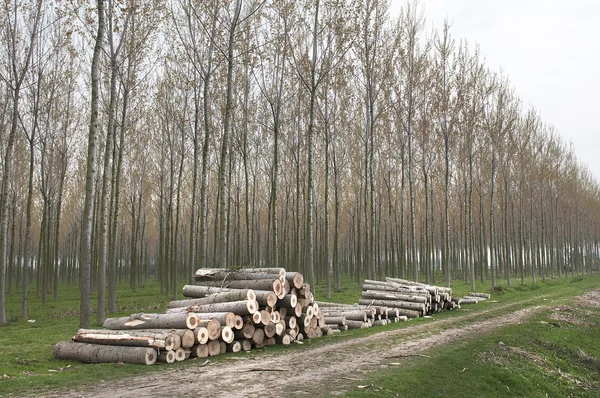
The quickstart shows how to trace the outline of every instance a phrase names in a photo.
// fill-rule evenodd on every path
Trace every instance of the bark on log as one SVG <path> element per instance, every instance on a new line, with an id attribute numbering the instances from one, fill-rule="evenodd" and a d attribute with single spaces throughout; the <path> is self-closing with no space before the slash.
<path id="1" fill-rule="evenodd" d="M 332 324 L 345 325 L 346 323 L 346 318 L 343 316 L 335 317 L 331 317 L 325 316 L 324 321 L 325 319 L 325 324 Z"/>
<path id="2" fill-rule="evenodd" d="M 360 299 L 359 300 L 359 304 L 366 305 L 373 305 L 393 307 L 394 308 L 407 309 L 422 312 L 420 313 L 425 313 L 426 309 L 425 305 L 421 303 L 413 303 L 401 301 L 387 300 Z"/>
<path id="3" fill-rule="evenodd" d="M 183 290 L 182 288 L 182 293 L 184 297 L 193 298 L 202 298 L 210 295 L 215 294 L 237 290 L 241 289 L 223 288 L 213 286 L 195 285 L 184 285 Z"/>
<path id="4" fill-rule="evenodd" d="M 256 295 L 252 289 L 233 289 L 226 292 L 221 292 L 213 294 L 200 298 L 172 301 L 169 303 L 168 308 L 171 309 L 184 307 L 188 307 L 194 305 L 204 305 L 218 303 L 246 300 L 255 300 Z"/>
<path id="5" fill-rule="evenodd" d="M 368 290 L 367 291 L 363 291 L 361 297 L 367 299 L 390 300 L 396 300 L 408 302 L 420 303 L 424 304 L 428 302 L 427 298 L 423 296 L 401 294 L 393 292 L 388 292 Z"/>
<path id="6" fill-rule="evenodd" d="M 345 327 L 346 325 L 348 328 L 348 329 L 367 328 L 369 327 L 368 323 L 366 322 L 355 321 L 351 320 L 347 320 L 346 323 Z"/>
<path id="7" fill-rule="evenodd" d="M 277 306 L 280 307 L 292 308 L 292 309 L 296 307 L 298 300 L 297 296 L 295 295 L 290 294 L 286 294 L 282 299 L 277 302 Z"/>
<path id="8" fill-rule="evenodd" d="M 178 337 L 175 333 L 171 333 L 167 331 L 155 330 L 157 331 L 149 330 L 138 331 L 124 330 L 105 330 L 79 329 L 76 334 L 72 339 L 75 342 L 97 344 L 126 346 L 149 347 L 172 350 Z"/>
<path id="9" fill-rule="evenodd" d="M 197 326 L 198 318 L 195 314 L 191 313 L 185 314 L 134 314 L 129 317 L 115 318 L 107 318 L 103 325 L 105 328 L 115 330 L 142 329 L 193 329 Z"/>
<path id="10" fill-rule="evenodd" d="M 236 315 L 232 312 L 218 312 L 210 313 L 206 312 L 204 313 L 196 313 L 199 319 L 198 326 L 205 326 L 207 321 L 208 322 L 212 320 L 216 320 L 220 325 L 225 326 L 234 327 L 236 320 Z"/>
<path id="11" fill-rule="evenodd" d="M 229 288 L 238 289 L 245 289 L 262 290 L 273 291 L 276 295 L 280 295 L 283 291 L 283 287 L 282 283 L 280 279 L 265 279 L 263 280 L 233 280 L 224 282 L 224 285 Z M 211 282 L 197 282 L 206 286 L 210 286 Z"/>
<path id="12" fill-rule="evenodd" d="M 83 362 L 102 363 L 109 363 L 118 362 L 134 364 L 141 364 L 150 365 L 155 363 L 157 359 L 157 353 L 154 348 L 146 347 L 138 347 L 116 346 L 70 342 L 64 341 L 56 344 L 53 348 L 53 354 L 57 359 L 76 360 Z"/>
<path id="13" fill-rule="evenodd" d="M 266 273 L 276 274 L 282 277 L 285 277 L 286 273 L 285 269 L 280 267 L 273 267 L 271 268 L 267 267 L 265 268 L 244 268 L 234 271 L 239 273 L 262 274 L 268 274 Z M 232 269 L 222 268 L 200 268 L 195 272 L 194 277 L 198 276 L 201 277 L 205 274 L 209 274 L 213 272 L 232 272 Z"/>
<path id="14" fill-rule="evenodd" d="M 199 313 L 229 312 L 239 315 L 245 315 L 252 314 L 257 311 L 259 307 L 257 302 L 254 300 L 242 300 L 240 301 L 208 304 L 195 307 L 194 312 Z M 232 326 L 236 325 L 235 324 L 235 316 L 234 314 Z"/>

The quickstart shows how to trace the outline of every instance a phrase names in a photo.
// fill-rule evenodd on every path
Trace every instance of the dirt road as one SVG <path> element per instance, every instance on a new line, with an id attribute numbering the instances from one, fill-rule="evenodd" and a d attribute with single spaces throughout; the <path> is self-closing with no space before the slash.
<path id="1" fill-rule="evenodd" d="M 50 393 L 45 397 L 166 397 L 208 396 L 215 397 L 281 396 L 318 396 L 343 394 L 346 388 L 359 385 L 364 375 L 385 367 L 390 359 L 422 355 L 427 350 L 436 346 L 466 339 L 470 336 L 488 332 L 507 325 L 519 323 L 542 308 L 538 297 L 534 302 L 499 305 L 492 309 L 478 310 L 474 307 L 461 311 L 460 315 L 438 320 L 433 317 L 402 329 L 384 331 L 360 338 L 344 339 L 334 336 L 323 338 L 328 340 L 326 344 L 307 344 L 286 350 L 251 352 L 244 356 L 230 357 L 216 357 L 211 363 L 201 360 L 184 367 L 164 367 L 164 371 L 118 380 L 84 386 L 79 389 Z M 518 310 L 498 315 L 502 309 L 507 310 L 513 307 Z"/>

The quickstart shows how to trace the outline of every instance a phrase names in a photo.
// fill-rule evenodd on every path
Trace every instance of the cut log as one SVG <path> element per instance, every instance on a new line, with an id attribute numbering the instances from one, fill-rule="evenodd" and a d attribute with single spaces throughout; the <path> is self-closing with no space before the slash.
<path id="1" fill-rule="evenodd" d="M 272 311 L 270 314 L 271 322 L 274 323 L 279 323 L 281 319 L 279 311 Z"/>
<path id="2" fill-rule="evenodd" d="M 239 341 L 233 341 L 233 342 L 227 345 L 227 352 L 231 352 L 236 353 L 241 351 L 242 349 L 242 343 Z"/>
<path id="3" fill-rule="evenodd" d="M 157 353 L 155 349 L 150 347 L 138 347 L 116 346 L 93 344 L 62 341 L 53 346 L 53 353 L 56 358 L 68 360 L 77 360 L 82 362 L 103 363 L 122 362 L 122 363 L 151 365 L 155 363 L 157 359 Z"/>
<path id="4" fill-rule="evenodd" d="M 276 335 L 282 335 L 286 328 L 284 324 L 286 323 L 283 320 L 278 323 L 275 324 L 276 330 Z"/>
<path id="5" fill-rule="evenodd" d="M 366 322 L 355 321 L 351 320 L 347 320 L 345 326 L 349 327 L 347 328 L 349 329 L 368 328 L 369 326 L 370 325 Z"/>
<path id="6" fill-rule="evenodd" d="M 263 325 L 267 325 L 271 323 L 271 319 L 270 312 L 265 309 L 260 311 L 261 315 L 261 322 L 259 322 Z"/>
<path id="7" fill-rule="evenodd" d="M 171 350 L 164 350 L 159 352 L 157 360 L 158 360 L 158 362 L 166 363 L 170 364 L 175 362 L 176 360 L 175 352 Z"/>
<path id="8" fill-rule="evenodd" d="M 246 300 L 255 300 L 256 296 L 252 289 L 232 289 L 232 290 L 213 294 L 200 298 L 172 301 L 169 303 L 168 308 L 188 307 L 194 305 L 201 305 Z"/>
<path id="9" fill-rule="evenodd" d="M 212 318 L 208 320 L 201 320 L 199 323 L 199 327 L 203 327 L 206 328 L 208 337 L 209 340 L 213 340 L 218 339 L 221 333 L 221 328 L 222 328 L 221 324 L 218 320 L 217 318 Z"/>
<path id="10" fill-rule="evenodd" d="M 186 349 L 188 349 L 192 347 L 195 343 L 195 335 L 193 330 L 187 329 L 181 329 L 172 331 L 180 336 L 181 346 L 180 344 L 181 348 Z"/>
<path id="11" fill-rule="evenodd" d="M 233 329 L 237 330 L 241 330 L 244 325 L 244 320 L 241 315 L 236 315 L 235 320 L 235 324 Z"/>
<path id="12" fill-rule="evenodd" d="M 251 340 L 247 339 L 241 341 L 242 345 L 242 350 L 247 352 L 251 350 L 252 344 Z"/>
<path id="13" fill-rule="evenodd" d="M 267 346 L 276 345 L 277 343 L 276 339 L 273 337 L 269 338 L 265 338 L 265 345 Z"/>
<path id="14" fill-rule="evenodd" d="M 285 278 L 293 288 L 298 289 L 302 288 L 302 287 L 304 283 L 304 279 L 303 275 L 299 272 L 287 272 L 286 271 Z"/>
<path id="15" fill-rule="evenodd" d="M 326 311 L 322 310 L 326 317 L 344 317 L 348 320 L 353 320 L 357 321 L 366 322 L 367 320 L 367 313 L 361 310 L 345 311 Z"/>
<path id="16" fill-rule="evenodd" d="M 105 330 L 79 329 L 76 334 L 72 339 L 74 342 L 98 344 L 109 345 L 148 347 L 172 350 L 178 336 L 166 331 L 141 330 L 143 331 L 123 330 Z"/>
<path id="17" fill-rule="evenodd" d="M 291 344 L 292 340 L 293 341 L 292 337 L 288 334 L 283 334 L 282 336 L 278 336 L 275 338 L 278 344 L 287 345 Z"/>
<path id="18" fill-rule="evenodd" d="M 295 308 L 297 304 L 298 300 L 297 296 L 295 295 L 290 294 L 286 294 L 282 299 L 277 302 L 277 307 Z"/>
<path id="19" fill-rule="evenodd" d="M 194 328 L 193 334 L 194 332 L 195 339 L 198 344 L 205 344 L 208 342 L 209 338 L 208 339 L 209 334 L 208 329 L 205 327 L 199 327 L 195 329 Z"/>
<path id="20" fill-rule="evenodd" d="M 176 361 L 180 362 L 185 360 L 186 359 L 186 355 L 185 350 L 186 349 L 180 348 L 174 351 L 175 359 Z"/>
<path id="21" fill-rule="evenodd" d="M 253 337 L 255 330 L 255 326 L 251 323 L 248 322 L 243 325 L 242 329 L 238 331 L 234 331 L 234 334 L 235 338 L 241 340 L 246 339 L 250 339 Z"/>
<path id="22" fill-rule="evenodd" d="M 230 327 L 226 326 L 223 326 L 221 330 L 221 340 L 228 344 L 234 341 L 234 333 Z"/>
<path id="23" fill-rule="evenodd" d="M 290 315 L 294 315 L 296 317 L 300 317 L 302 314 L 302 306 L 298 303 L 294 309 L 293 307 L 293 313 Z"/>
<path id="24" fill-rule="evenodd" d="M 296 322 L 297 318 L 294 316 L 287 316 L 285 319 L 286 325 L 290 328 L 295 328 L 296 324 Z"/>
<path id="25" fill-rule="evenodd" d="M 219 344 L 220 349 L 219 354 L 225 354 L 227 351 L 227 343 L 223 342 L 225 341 L 220 341 Z"/>
<path id="26" fill-rule="evenodd" d="M 264 333 L 266 337 L 267 338 L 271 338 L 275 336 L 276 334 L 276 324 L 272 323 L 269 324 L 264 326 Z"/>
<path id="27" fill-rule="evenodd" d="M 107 318 L 103 325 L 105 328 L 115 330 L 142 329 L 193 329 L 197 326 L 198 318 L 195 314 L 191 313 L 185 314 L 134 314 L 129 317 L 115 318 Z"/>
<path id="28" fill-rule="evenodd" d="M 208 342 L 208 356 L 216 356 L 220 354 L 221 350 L 220 342 L 217 340 L 212 340 Z"/>
<path id="29" fill-rule="evenodd" d="M 191 349 L 191 353 L 190 357 L 193 358 L 204 358 L 208 357 L 209 352 L 208 351 L 208 345 L 206 344 L 197 344 L 199 345 L 194 345 Z"/>
<path id="30" fill-rule="evenodd" d="M 264 340 L 265 334 L 263 329 L 261 328 L 256 328 L 252 338 L 252 342 L 256 345 L 262 345 Z"/>

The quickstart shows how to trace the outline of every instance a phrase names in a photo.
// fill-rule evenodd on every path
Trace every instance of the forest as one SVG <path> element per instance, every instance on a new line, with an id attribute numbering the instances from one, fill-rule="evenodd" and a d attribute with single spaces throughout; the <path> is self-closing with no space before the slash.
<path id="1" fill-rule="evenodd" d="M 453 36 L 450 20 L 439 29 L 430 29 L 418 0 L 407 1 L 395 16 L 386 0 L 94 0 L 7 0 L 0 3 L 0 324 L 7 324 L 5 297 L 18 294 L 22 297 L 21 317 L 27 318 L 28 295 L 59 301 L 61 285 L 79 285 L 81 292 L 80 327 L 90 326 L 92 312 L 99 322 L 116 309 L 117 284 L 128 283 L 132 291 L 152 277 L 160 282 L 161 293 L 175 300 L 182 283 L 189 282 L 196 268 L 282 267 L 304 273 L 310 283 L 325 282 L 328 296 L 347 276 L 358 281 L 391 276 L 450 286 L 452 280 L 469 281 L 474 290 L 478 281 L 502 279 L 514 284 L 599 271 L 600 189 L 597 178 L 578 159 L 573 149 L 533 106 L 525 106 L 506 75 L 490 70 L 475 43 Z"/>

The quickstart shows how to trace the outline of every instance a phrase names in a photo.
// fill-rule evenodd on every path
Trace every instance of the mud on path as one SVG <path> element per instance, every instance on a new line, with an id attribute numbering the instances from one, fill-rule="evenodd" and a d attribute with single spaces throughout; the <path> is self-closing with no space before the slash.
<path id="1" fill-rule="evenodd" d="M 392 358 L 421 355 L 430 348 L 466 339 L 471 336 L 492 331 L 501 327 L 521 322 L 534 313 L 544 308 L 538 296 L 535 300 L 498 306 L 491 309 L 474 311 L 441 320 L 430 319 L 417 325 L 395 330 L 389 330 L 357 338 L 335 340 L 335 336 L 324 338 L 330 340 L 325 344 L 305 344 L 297 349 L 259 352 L 251 352 L 244 356 L 224 358 L 201 366 L 206 360 L 198 360 L 197 364 L 184 367 L 166 367 L 159 372 L 89 385 L 83 385 L 76 390 L 50 392 L 37 397 L 145 397 L 186 396 L 237 397 L 260 396 L 318 396 L 343 393 L 346 386 L 358 385 L 363 376 L 379 369 Z M 524 303 L 529 306 L 507 314 L 497 311 L 515 306 L 523 307 Z"/>

